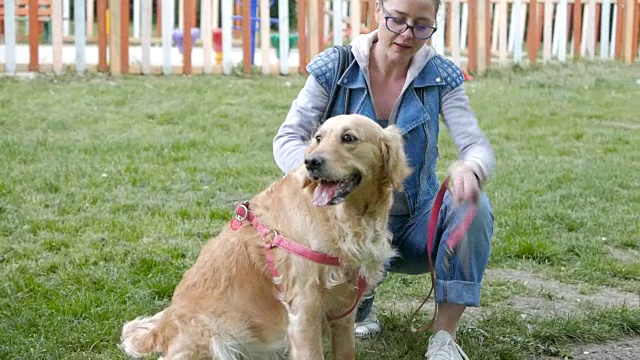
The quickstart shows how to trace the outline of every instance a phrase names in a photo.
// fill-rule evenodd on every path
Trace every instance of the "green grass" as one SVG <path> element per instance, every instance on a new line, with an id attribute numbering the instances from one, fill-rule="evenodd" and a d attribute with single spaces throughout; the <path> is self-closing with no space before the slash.
<path id="1" fill-rule="evenodd" d="M 122 323 L 142 314 L 151 314 L 166 305 L 183 272 L 192 264 L 204 242 L 228 222 L 234 201 L 245 200 L 281 175 L 272 159 L 271 140 L 305 79 L 298 77 L 126 77 L 119 79 L 91 76 L 36 79 L 30 82 L 0 77 L 0 279 L 0 359 L 124 359 L 117 346 Z M 498 168 L 487 189 L 497 217 L 490 268 L 518 268 L 571 284 L 582 284 L 591 291 L 602 285 L 640 293 L 640 261 L 634 256 L 620 258 L 611 254 L 640 251 L 640 161 L 639 65 L 575 64 L 570 66 L 496 71 L 466 85 L 472 105 L 497 153 Z M 640 334 L 640 311 L 636 308 L 614 307 L 582 310 L 569 317 L 524 317 L 507 303 L 514 296 L 541 296 L 553 300 L 562 294 L 540 294 L 516 282 L 486 278 L 482 303 L 488 310 L 481 318 L 463 323 L 458 340 L 473 359 L 518 359 L 537 354 L 564 355 L 574 343 L 599 341 Z M 377 305 L 386 330 L 377 341 L 358 342 L 359 359 L 419 359 L 425 351 L 428 334 L 411 334 L 407 326 L 411 313 L 428 289 L 429 277 L 392 275 L 380 288 Z M 456 155 L 448 136 L 442 136 L 440 169 L 445 169 Z"/>

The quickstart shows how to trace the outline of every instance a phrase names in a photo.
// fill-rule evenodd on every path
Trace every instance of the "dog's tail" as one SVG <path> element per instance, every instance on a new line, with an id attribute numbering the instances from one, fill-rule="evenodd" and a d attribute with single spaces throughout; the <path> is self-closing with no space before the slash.
<path id="1" fill-rule="evenodd" d="M 152 317 L 140 317 L 126 323 L 123 327 L 120 346 L 126 354 L 134 358 L 138 358 L 155 353 L 162 353 L 166 350 L 163 339 L 161 339 L 162 333 L 158 327 L 164 311 L 162 311 Z"/>

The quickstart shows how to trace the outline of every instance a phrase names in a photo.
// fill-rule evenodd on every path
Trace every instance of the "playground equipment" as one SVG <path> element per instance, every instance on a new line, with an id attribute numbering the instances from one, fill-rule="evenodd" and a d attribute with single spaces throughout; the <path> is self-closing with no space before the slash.
<path id="1" fill-rule="evenodd" d="M 222 61 L 222 31 L 219 27 L 213 30 L 212 40 L 213 42 L 213 47 L 216 54 L 216 63 L 221 65 Z"/>
<path id="2" fill-rule="evenodd" d="M 174 29 L 172 34 L 172 38 L 174 42 L 177 46 L 181 55 L 184 51 L 184 36 L 183 29 Z M 199 28 L 191 28 L 191 46 L 193 46 L 196 41 L 200 38 L 201 32 Z"/>
<path id="3" fill-rule="evenodd" d="M 221 65 L 222 59 L 222 32 L 220 28 L 212 29 L 212 39 L 213 49 L 216 54 L 216 63 Z M 182 29 L 175 29 L 172 34 L 172 38 L 174 42 L 178 48 L 180 53 L 183 54 L 184 52 L 184 34 Z M 201 30 L 198 28 L 192 28 L 191 31 L 192 47 L 201 36 Z"/>
<path id="4" fill-rule="evenodd" d="M 280 35 L 276 33 L 277 34 L 271 34 L 270 37 L 270 42 L 271 46 L 275 49 L 279 60 L 282 61 L 280 57 Z M 289 49 L 293 48 L 298 46 L 298 35 L 297 33 L 295 34 L 290 34 L 289 37 Z M 287 56 L 290 54 L 284 54 Z"/>
<path id="5" fill-rule="evenodd" d="M 250 45 L 251 51 L 250 55 L 251 59 L 251 65 L 255 65 L 255 55 L 256 35 L 260 30 L 260 26 L 264 26 L 261 23 L 261 19 L 257 17 L 258 7 L 258 0 L 243 0 L 250 2 L 250 41 L 251 41 Z M 269 27 L 274 24 L 278 24 L 279 19 L 275 18 L 269 18 Z M 242 20 L 244 15 L 235 15 L 231 17 L 234 20 Z M 242 26 L 233 26 L 233 30 L 238 30 L 243 31 Z M 271 0 L 269 2 L 269 8 L 272 7 L 275 1 Z M 242 1 L 236 0 L 236 4 L 242 6 Z"/>

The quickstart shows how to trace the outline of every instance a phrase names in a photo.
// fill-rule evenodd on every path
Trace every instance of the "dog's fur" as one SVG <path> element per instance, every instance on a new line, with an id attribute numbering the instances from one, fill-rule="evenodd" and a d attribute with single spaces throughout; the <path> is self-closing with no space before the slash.
<path id="1" fill-rule="evenodd" d="M 360 275 L 366 278 L 368 291 L 382 279 L 384 261 L 393 256 L 387 224 L 393 189 L 401 189 L 403 181 L 409 173 L 400 132 L 395 126 L 383 129 L 370 119 L 356 115 L 342 115 L 328 120 L 323 124 L 305 153 L 307 168 L 301 166 L 250 200 L 251 209 L 261 223 L 288 239 L 341 259 L 341 266 L 322 265 L 276 248 L 271 251 L 285 288 L 285 300 L 282 304 L 274 295 L 274 286 L 266 263 L 263 239 L 253 226 L 246 221 L 238 231 L 226 227 L 204 247 L 194 266 L 186 272 L 176 289 L 169 307 L 152 317 L 139 318 L 124 324 L 121 347 L 129 356 L 138 357 L 153 353 L 163 354 L 165 360 L 184 359 L 277 359 L 287 352 L 292 359 L 323 359 L 322 332 L 329 329 L 334 360 L 355 359 L 354 319 L 355 311 L 340 320 L 328 321 L 328 317 L 340 315 L 353 306 L 357 293 L 357 280 Z M 336 205 L 314 206 L 314 190 L 320 186 L 320 179 L 337 181 L 347 179 L 355 174 L 361 175 L 361 182 Z M 321 165 L 310 169 L 309 159 L 322 159 Z"/>

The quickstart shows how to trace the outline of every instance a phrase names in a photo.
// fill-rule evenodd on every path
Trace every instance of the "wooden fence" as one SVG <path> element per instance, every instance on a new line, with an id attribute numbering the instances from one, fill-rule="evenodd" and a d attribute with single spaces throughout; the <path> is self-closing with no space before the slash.
<path id="1" fill-rule="evenodd" d="M 375 0 L 298 0 L 295 9 L 289 9 L 289 0 L 0 0 L 0 73 L 12 74 L 22 71 L 38 71 L 55 73 L 97 71 L 113 74 L 232 74 L 235 68 L 249 74 L 256 66 L 263 74 L 303 72 L 310 58 L 328 46 L 345 43 L 356 35 L 375 29 Z M 430 41 L 433 47 L 470 72 L 481 73 L 491 67 L 542 62 L 563 62 L 577 58 L 606 60 L 617 59 L 629 63 L 637 62 L 640 27 L 640 0 L 444 0 L 437 18 L 438 30 Z M 297 14 L 297 28 L 289 28 L 290 14 Z M 277 17 L 271 18 L 277 7 Z"/>

